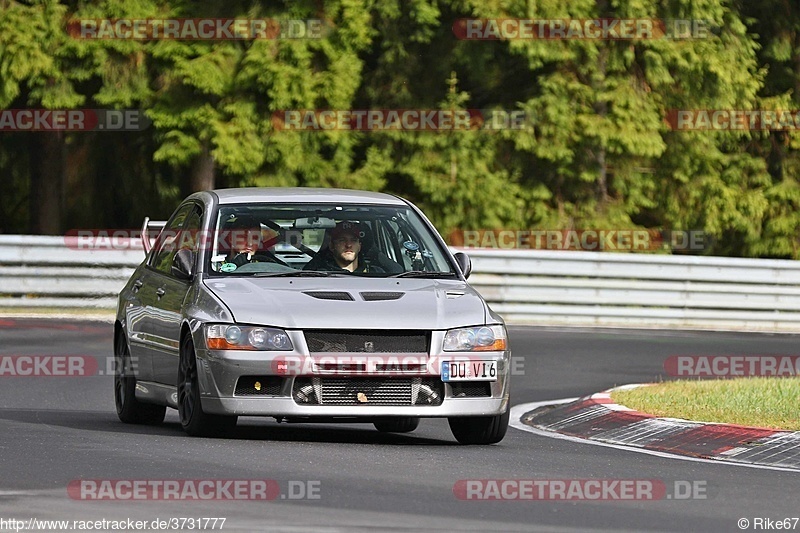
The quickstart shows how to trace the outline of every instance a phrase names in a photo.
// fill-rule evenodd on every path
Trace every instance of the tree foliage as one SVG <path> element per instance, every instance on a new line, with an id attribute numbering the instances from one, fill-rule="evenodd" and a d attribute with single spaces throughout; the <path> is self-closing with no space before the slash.
<path id="1" fill-rule="evenodd" d="M 181 197 L 200 188 L 231 186 L 316 186 L 383 190 L 404 196 L 421 206 L 445 235 L 455 229 L 645 228 L 704 231 L 714 239 L 708 254 L 800 258 L 800 181 L 800 134 L 794 131 L 672 131 L 664 118 L 674 109 L 800 109 L 800 9 L 790 0 L 739 1 L 553 0 L 365 0 L 189 2 L 185 0 L 105 0 L 98 2 L 0 0 L 0 108 L 95 108 L 144 110 L 153 126 L 141 132 L 0 132 L 0 172 L 4 193 L 0 199 L 0 232 L 57 232 L 77 227 L 135 227 L 143 215 L 165 217 Z M 524 111 L 528 119 L 523 130 L 447 132 L 283 131 L 276 128 L 272 116 L 285 110 L 408 109 Z M 77 19 L 204 18 L 324 19 L 327 32 L 322 39 L 169 40 L 77 39 L 68 32 L 68 22 Z M 466 17 L 560 19 L 699 19 L 716 28 L 705 38 L 617 40 L 459 40 L 453 32 L 455 21 Z"/>

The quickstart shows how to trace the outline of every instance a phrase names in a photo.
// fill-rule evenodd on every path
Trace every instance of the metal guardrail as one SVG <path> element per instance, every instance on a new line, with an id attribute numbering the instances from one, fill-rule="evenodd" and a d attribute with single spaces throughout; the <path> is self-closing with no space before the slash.
<path id="1" fill-rule="evenodd" d="M 472 258 L 474 269 L 469 281 L 510 324 L 543 324 L 736 329 L 800 332 L 800 261 L 556 251 L 465 249 Z M 51 307 L 113 309 L 118 291 L 144 257 L 140 243 L 134 240 L 126 250 L 97 250 L 79 249 L 77 241 L 66 237 L 0 236 L 0 308 L 18 307 Z"/>
<path id="2" fill-rule="evenodd" d="M 77 308 L 115 309 L 117 295 L 135 268 L 145 257 L 139 240 L 132 242 L 128 250 L 102 250 L 80 249 L 78 238 L 54 236 L 0 235 L 0 307 Z"/>
<path id="3" fill-rule="evenodd" d="M 599 325 L 790 331 L 800 332 L 800 261 L 708 257 L 599 253 L 594 252 L 470 250 L 475 266 L 470 282 L 509 323 L 540 324 Z"/>

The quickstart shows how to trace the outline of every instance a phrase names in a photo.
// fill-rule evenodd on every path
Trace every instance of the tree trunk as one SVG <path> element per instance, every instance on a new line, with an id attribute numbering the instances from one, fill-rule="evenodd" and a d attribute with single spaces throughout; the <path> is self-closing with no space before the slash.
<path id="1" fill-rule="evenodd" d="M 602 142 L 598 140 L 596 150 L 593 151 L 598 173 L 597 182 L 597 200 L 601 206 L 607 202 L 609 198 L 608 189 L 608 169 L 606 159 L 606 149 Z M 604 100 L 595 102 L 593 107 L 595 112 L 601 117 L 605 118 L 608 114 L 608 102 Z M 605 76 L 605 64 L 608 51 L 605 49 L 600 53 L 599 67 Z M 599 86 L 595 86 L 594 89 L 597 93 Z"/>
<path id="2" fill-rule="evenodd" d="M 58 235 L 63 233 L 62 223 L 64 203 L 64 168 L 65 152 L 64 135 L 62 131 L 30 133 L 31 137 L 31 169 L 29 202 L 30 200 L 30 221 L 29 226 L 32 233 Z"/>
<path id="3" fill-rule="evenodd" d="M 606 160 L 606 148 L 602 145 L 602 141 L 599 141 L 595 157 L 598 171 L 597 188 L 597 199 L 601 209 L 609 199 L 608 190 L 608 170 Z M 597 84 L 594 80 L 592 84 L 595 95 L 606 86 L 606 79 L 607 61 L 609 53 L 609 47 L 612 43 L 604 43 L 601 48 L 598 60 L 598 70 L 602 77 L 601 81 Z M 599 116 L 605 118 L 608 113 L 608 100 L 595 101 L 594 110 Z M 598 0 L 597 3 L 598 16 L 602 17 L 609 16 L 608 10 L 609 8 L 607 0 Z"/>
<path id="4" fill-rule="evenodd" d="M 202 153 L 195 158 L 192 164 L 190 178 L 190 192 L 194 192 L 214 189 L 215 185 L 215 174 L 214 161 L 212 157 L 207 143 L 204 143 Z"/>
<path id="5" fill-rule="evenodd" d="M 795 33 L 794 40 L 795 44 L 794 49 L 796 52 L 794 56 L 794 73 L 793 71 L 795 89 L 793 95 L 795 102 L 800 101 L 800 52 L 797 52 L 798 48 L 797 48 L 800 43 L 800 34 Z"/>
<path id="6" fill-rule="evenodd" d="M 598 151 L 596 158 L 598 169 L 597 192 L 597 198 L 600 204 L 604 204 L 609 200 L 608 187 L 608 171 L 606 161 L 606 150 L 602 146 Z"/>

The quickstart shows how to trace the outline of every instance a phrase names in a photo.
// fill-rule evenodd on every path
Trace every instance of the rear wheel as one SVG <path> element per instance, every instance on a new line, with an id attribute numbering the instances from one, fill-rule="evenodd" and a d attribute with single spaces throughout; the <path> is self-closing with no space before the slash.
<path id="1" fill-rule="evenodd" d="M 462 444 L 493 444 L 501 441 L 504 437 L 506 433 L 509 421 L 510 412 L 508 408 L 505 412 L 499 415 L 484 417 L 453 417 L 448 419 L 451 430 L 457 441 Z"/>
<path id="2" fill-rule="evenodd" d="M 415 417 L 401 417 L 399 418 L 390 418 L 377 420 L 373 423 L 376 429 L 381 432 L 406 433 L 414 431 L 419 426 L 419 418 Z"/>
<path id="3" fill-rule="evenodd" d="M 180 360 L 178 372 L 178 409 L 181 424 L 186 433 L 192 436 L 220 436 L 235 427 L 237 422 L 237 416 L 225 416 L 205 413 L 202 408 L 199 387 L 196 356 L 191 336 L 187 335 L 181 343 Z"/>
<path id="4" fill-rule="evenodd" d="M 116 411 L 120 420 L 124 423 L 157 425 L 163 422 L 166 411 L 166 406 L 143 403 L 135 398 L 136 379 L 127 342 L 123 335 L 117 334 L 115 341 L 115 361 L 114 390 Z"/>

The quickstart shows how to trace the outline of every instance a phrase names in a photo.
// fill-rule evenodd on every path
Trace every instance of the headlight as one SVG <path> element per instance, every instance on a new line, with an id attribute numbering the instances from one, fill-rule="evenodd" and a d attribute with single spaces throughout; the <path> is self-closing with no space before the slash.
<path id="1" fill-rule="evenodd" d="M 221 350 L 271 350 L 288 351 L 294 348 L 286 332 L 282 329 L 256 326 L 222 325 L 207 325 L 206 330 L 206 340 L 208 349 Z"/>
<path id="2" fill-rule="evenodd" d="M 443 351 L 501 351 L 506 349 L 507 345 L 507 334 L 503 325 L 493 325 L 491 326 L 479 326 L 455 329 L 447 331 L 444 338 Z"/>

